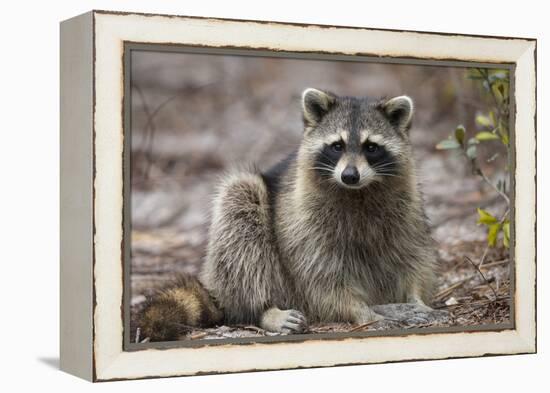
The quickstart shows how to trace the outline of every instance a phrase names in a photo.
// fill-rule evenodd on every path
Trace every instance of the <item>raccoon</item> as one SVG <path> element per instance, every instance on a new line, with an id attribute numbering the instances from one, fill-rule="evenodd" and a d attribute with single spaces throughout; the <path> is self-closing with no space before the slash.
<path id="1" fill-rule="evenodd" d="M 433 292 L 437 259 L 417 180 L 409 134 L 414 109 L 412 99 L 404 95 L 386 100 L 338 96 L 331 92 L 308 88 L 302 93 L 303 135 L 300 146 L 284 160 L 266 172 L 255 170 L 237 171 L 222 178 L 214 201 L 206 257 L 199 279 L 217 307 L 223 311 L 225 324 L 256 324 L 269 331 L 284 333 L 304 333 L 309 323 L 330 322 L 349 322 L 359 324 L 384 319 L 372 310 L 373 305 L 392 303 L 414 303 L 426 311 Z M 178 325 L 200 324 L 200 319 L 189 320 L 187 311 L 163 319 L 163 323 Z M 189 297 L 175 295 L 173 305 L 190 302 Z"/>

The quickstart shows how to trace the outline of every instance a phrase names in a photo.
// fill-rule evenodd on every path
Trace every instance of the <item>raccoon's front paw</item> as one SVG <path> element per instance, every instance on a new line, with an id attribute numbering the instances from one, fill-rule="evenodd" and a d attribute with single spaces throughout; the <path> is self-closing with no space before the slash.
<path id="1" fill-rule="evenodd" d="M 304 315 L 300 311 L 289 309 L 291 310 L 281 310 L 275 307 L 268 310 L 263 314 L 259 325 L 264 329 L 273 332 L 288 334 L 302 333 L 307 330 L 307 321 Z"/>

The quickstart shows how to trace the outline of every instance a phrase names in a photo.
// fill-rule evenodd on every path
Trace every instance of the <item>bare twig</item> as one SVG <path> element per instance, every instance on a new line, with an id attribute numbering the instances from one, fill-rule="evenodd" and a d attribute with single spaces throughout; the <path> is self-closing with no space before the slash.
<path id="1" fill-rule="evenodd" d="M 468 277 L 455 283 L 445 289 L 444 289 L 439 292 L 434 296 L 434 300 L 439 300 L 449 294 L 455 289 L 459 287 L 472 278 L 473 277 Z"/>
<path id="2" fill-rule="evenodd" d="M 378 322 L 378 320 L 373 320 L 355 327 L 352 329 L 348 331 L 352 332 L 359 331 L 359 330 L 363 330 L 364 328 L 369 326 L 373 324 Z"/>
<path id="3" fill-rule="evenodd" d="M 493 293 L 495 297 L 495 302 L 498 297 L 497 293 L 496 292 L 487 279 L 483 273 L 479 268 L 469 257 L 465 256 L 464 258 L 474 267 L 481 276 L 485 282 L 489 287 Z"/>
<path id="4" fill-rule="evenodd" d="M 253 331 L 258 333 L 265 334 L 266 330 L 252 325 L 235 325 L 235 326 L 244 330 L 246 330 Z"/>
<path id="5" fill-rule="evenodd" d="M 473 166 L 474 164 L 474 172 L 479 176 L 489 185 L 506 201 L 507 205 L 511 204 L 510 203 L 509 197 L 503 192 L 496 187 L 491 181 L 483 172 L 476 163 L 472 163 Z"/>
<path id="6" fill-rule="evenodd" d="M 148 179 L 151 166 L 153 162 L 153 148 L 154 138 L 156 131 L 156 127 L 154 121 L 154 119 L 161 109 L 178 96 L 178 94 L 173 95 L 162 102 L 152 111 L 150 109 L 145 98 L 143 91 L 138 85 L 134 84 L 133 86 L 136 90 L 141 100 L 142 104 L 143 110 L 147 118 L 147 123 L 145 124 L 144 131 L 145 135 L 143 141 L 143 151 L 145 152 L 146 164 L 143 174 L 144 179 Z"/>
<path id="7" fill-rule="evenodd" d="M 485 264 L 483 266 L 479 266 L 479 268 L 488 269 L 492 267 L 497 266 L 503 264 L 509 263 L 510 262 L 509 258 L 507 258 L 505 259 Z"/>
<path id="8" fill-rule="evenodd" d="M 482 256 L 478 265 L 478 268 L 481 268 L 483 265 L 485 261 L 489 248 L 489 244 L 487 244 L 482 255 Z"/>
<path id="9" fill-rule="evenodd" d="M 205 337 L 209 334 L 206 332 L 198 332 L 189 336 L 189 339 L 194 340 L 200 339 Z"/>
<path id="10" fill-rule="evenodd" d="M 454 312 L 455 317 L 461 316 L 464 315 L 469 314 L 473 311 L 471 310 L 474 309 L 480 308 L 492 303 L 497 303 L 507 301 L 509 301 L 509 296 L 502 296 L 493 300 L 489 299 L 490 300 L 485 300 L 469 303 L 465 303 L 460 305 L 466 310 L 464 310 L 460 312 Z M 470 309 L 465 309 L 468 308 L 469 307 Z"/>
<path id="11" fill-rule="evenodd" d="M 218 81 L 212 81 L 207 83 L 189 86 L 187 86 L 181 89 L 175 94 L 164 100 L 151 111 L 151 110 L 145 98 L 145 95 L 140 86 L 135 83 L 132 84 L 139 96 L 142 104 L 143 110 L 147 118 L 147 121 L 144 127 L 144 131 L 145 135 L 143 141 L 142 151 L 144 151 L 146 156 L 146 165 L 143 174 L 144 179 L 148 179 L 150 170 L 153 163 L 153 149 L 154 137 L 157 131 L 154 120 L 158 113 L 169 103 L 180 96 L 194 92 L 213 85 Z"/>

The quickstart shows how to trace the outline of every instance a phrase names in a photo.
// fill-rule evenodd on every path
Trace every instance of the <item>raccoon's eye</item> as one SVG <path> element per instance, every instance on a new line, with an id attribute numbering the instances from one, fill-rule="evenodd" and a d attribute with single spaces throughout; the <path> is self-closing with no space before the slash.
<path id="1" fill-rule="evenodd" d="M 365 150 L 369 153 L 375 153 L 379 151 L 379 145 L 378 145 L 375 143 L 367 143 L 365 146 Z"/>
<path id="2" fill-rule="evenodd" d="M 331 144 L 332 151 L 339 152 L 343 151 L 344 147 L 343 143 L 339 142 L 335 142 Z"/>

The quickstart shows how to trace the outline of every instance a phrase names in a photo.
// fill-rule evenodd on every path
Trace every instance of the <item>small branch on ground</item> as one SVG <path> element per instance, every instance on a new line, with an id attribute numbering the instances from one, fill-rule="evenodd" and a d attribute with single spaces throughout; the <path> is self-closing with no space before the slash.
<path id="1" fill-rule="evenodd" d="M 465 256 L 464 258 L 474 267 L 481 276 L 487 285 L 491 290 L 493 293 L 495 298 L 494 301 L 496 301 L 498 297 L 497 293 L 496 292 L 483 273 L 480 269 L 469 257 Z"/>
<path id="2" fill-rule="evenodd" d="M 207 336 L 209 334 L 206 332 L 198 332 L 189 336 L 190 341 L 191 340 L 195 340 L 203 338 Z"/>
<path id="3" fill-rule="evenodd" d="M 360 325 L 350 330 L 350 332 L 354 332 L 362 330 L 366 327 L 367 327 L 373 324 L 378 322 L 377 320 L 373 320 L 373 321 L 368 322 Z"/>
<path id="4" fill-rule="evenodd" d="M 473 277 L 467 277 L 438 292 L 434 297 L 434 301 L 436 301 L 440 300 L 451 293 L 457 288 L 461 286 L 472 278 Z"/>

